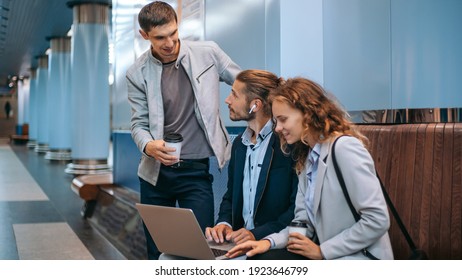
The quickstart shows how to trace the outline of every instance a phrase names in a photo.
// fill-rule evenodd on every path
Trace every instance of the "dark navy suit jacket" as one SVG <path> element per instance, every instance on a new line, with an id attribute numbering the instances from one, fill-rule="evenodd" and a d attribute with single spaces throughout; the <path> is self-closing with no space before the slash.
<path id="1" fill-rule="evenodd" d="M 295 199 L 297 191 L 298 179 L 294 169 L 294 162 L 291 157 L 283 154 L 280 147 L 280 142 L 277 135 L 273 133 L 270 138 L 261 169 L 258 181 L 255 200 L 254 219 L 255 228 L 251 230 L 256 239 L 258 240 L 272 233 L 278 232 L 287 226 L 292 220 L 294 216 L 294 211 Z M 247 147 L 242 142 L 242 135 L 239 135 L 233 142 L 231 153 L 231 158 L 228 167 L 228 180 L 227 191 L 224 196 L 221 204 L 217 222 L 226 222 L 232 225 L 233 230 L 237 230 L 244 227 L 244 222 L 242 214 L 243 204 L 243 178 Z"/>

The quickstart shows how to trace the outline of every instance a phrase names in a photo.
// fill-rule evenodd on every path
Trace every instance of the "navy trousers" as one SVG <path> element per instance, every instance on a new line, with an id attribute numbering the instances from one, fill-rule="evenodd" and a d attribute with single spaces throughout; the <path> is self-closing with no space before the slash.
<path id="1" fill-rule="evenodd" d="M 140 178 L 140 203 L 163 206 L 176 207 L 177 203 L 179 207 L 192 209 L 203 231 L 214 224 L 214 200 L 212 187 L 213 177 L 208 170 L 188 169 L 177 169 L 161 165 L 158 181 L 155 186 L 147 182 Z M 161 253 L 157 248 L 145 225 L 143 224 L 147 245 L 148 259 L 158 259 Z"/>

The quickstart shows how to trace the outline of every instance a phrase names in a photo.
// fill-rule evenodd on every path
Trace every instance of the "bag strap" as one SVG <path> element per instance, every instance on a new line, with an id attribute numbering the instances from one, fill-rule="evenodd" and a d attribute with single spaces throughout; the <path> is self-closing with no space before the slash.
<path id="1" fill-rule="evenodd" d="M 383 194 L 385 198 L 387 204 L 403 234 L 405 237 L 408 244 L 412 251 L 415 251 L 417 248 L 406 228 L 399 215 L 391 200 L 377 171 L 376 170 L 376 175 L 380 183 Z M 344 181 L 343 176 L 338 165 L 335 154 L 335 146 L 338 139 L 343 136 L 339 136 L 334 142 L 332 146 L 332 157 L 335 170 L 341 187 L 351 211 L 357 222 L 360 217 L 353 205 L 350 198 Z"/>
<path id="2" fill-rule="evenodd" d="M 346 188 L 346 183 L 345 185 L 344 179 L 337 162 L 335 152 L 335 146 L 337 142 L 338 139 L 342 137 L 343 136 L 337 137 L 332 146 L 332 152 L 331 150 L 333 162 L 336 174 L 340 184 L 348 205 L 354 217 L 356 222 L 360 220 L 360 216 L 357 212 L 352 203 L 347 189 Z"/>
<path id="3" fill-rule="evenodd" d="M 405 226 L 401 219 L 388 194 L 386 190 L 380 177 L 376 170 L 376 174 L 381 186 L 383 194 L 388 205 L 394 217 L 404 236 L 408 244 L 412 251 L 415 251 L 417 248 Z"/>
<path id="4" fill-rule="evenodd" d="M 360 216 L 357 212 L 352 203 L 345 184 L 343 176 L 338 166 L 335 154 L 335 146 L 337 141 L 341 136 L 334 141 L 332 148 L 332 157 L 336 174 L 338 179 L 344 195 L 348 205 L 354 217 L 356 222 L 358 222 L 360 218 Z M 363 248 L 365 249 L 362 249 L 362 253 L 367 257 L 372 260 L 378 260 L 378 258 L 376 257 L 367 250 L 367 248 Z"/>

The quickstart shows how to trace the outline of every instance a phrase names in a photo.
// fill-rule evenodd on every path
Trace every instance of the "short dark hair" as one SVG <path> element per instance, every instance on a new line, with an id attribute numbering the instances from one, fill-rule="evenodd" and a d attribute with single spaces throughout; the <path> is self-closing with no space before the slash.
<path id="1" fill-rule="evenodd" d="M 144 6 L 141 10 L 138 15 L 138 21 L 141 28 L 144 32 L 148 33 L 152 28 L 163 25 L 169 23 L 173 21 L 177 22 L 177 15 L 173 7 L 166 3 L 161 1 L 155 1 L 151 3 Z"/>

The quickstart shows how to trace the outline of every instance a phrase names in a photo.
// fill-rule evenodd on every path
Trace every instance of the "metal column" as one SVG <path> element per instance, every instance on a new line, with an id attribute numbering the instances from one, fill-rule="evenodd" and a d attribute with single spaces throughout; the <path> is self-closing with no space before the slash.
<path id="1" fill-rule="evenodd" d="M 48 55 L 43 55 L 38 57 L 37 80 L 36 88 L 37 92 L 36 107 L 38 129 L 37 132 L 37 143 L 35 147 L 35 152 L 44 153 L 48 151 L 49 132 L 48 111 L 48 59 Z"/>
<path id="2" fill-rule="evenodd" d="M 38 131 L 38 127 L 37 104 L 37 92 L 36 88 L 37 80 L 36 78 L 37 70 L 36 68 L 30 68 L 30 79 L 29 102 L 29 139 L 27 143 L 27 147 L 31 149 L 35 149 Z"/>
<path id="3" fill-rule="evenodd" d="M 48 85 L 49 99 L 49 122 L 50 126 L 49 135 L 49 150 L 44 157 L 49 160 L 71 160 L 71 127 L 72 125 L 70 113 L 71 103 L 71 81 L 70 77 L 71 47 L 71 37 L 55 37 L 50 39 L 51 52 L 49 55 L 49 81 Z"/>
<path id="4" fill-rule="evenodd" d="M 108 173 L 112 172 L 108 162 L 110 142 L 110 108 L 108 76 L 109 72 L 109 60 L 108 53 L 109 29 L 108 24 L 109 8 L 107 3 L 95 3 L 72 1 L 67 4 L 73 8 L 74 15 L 71 54 L 71 78 L 72 82 L 71 101 L 72 107 L 71 111 L 72 129 L 72 163 L 68 164 L 65 172 L 72 174 L 89 174 Z"/>

